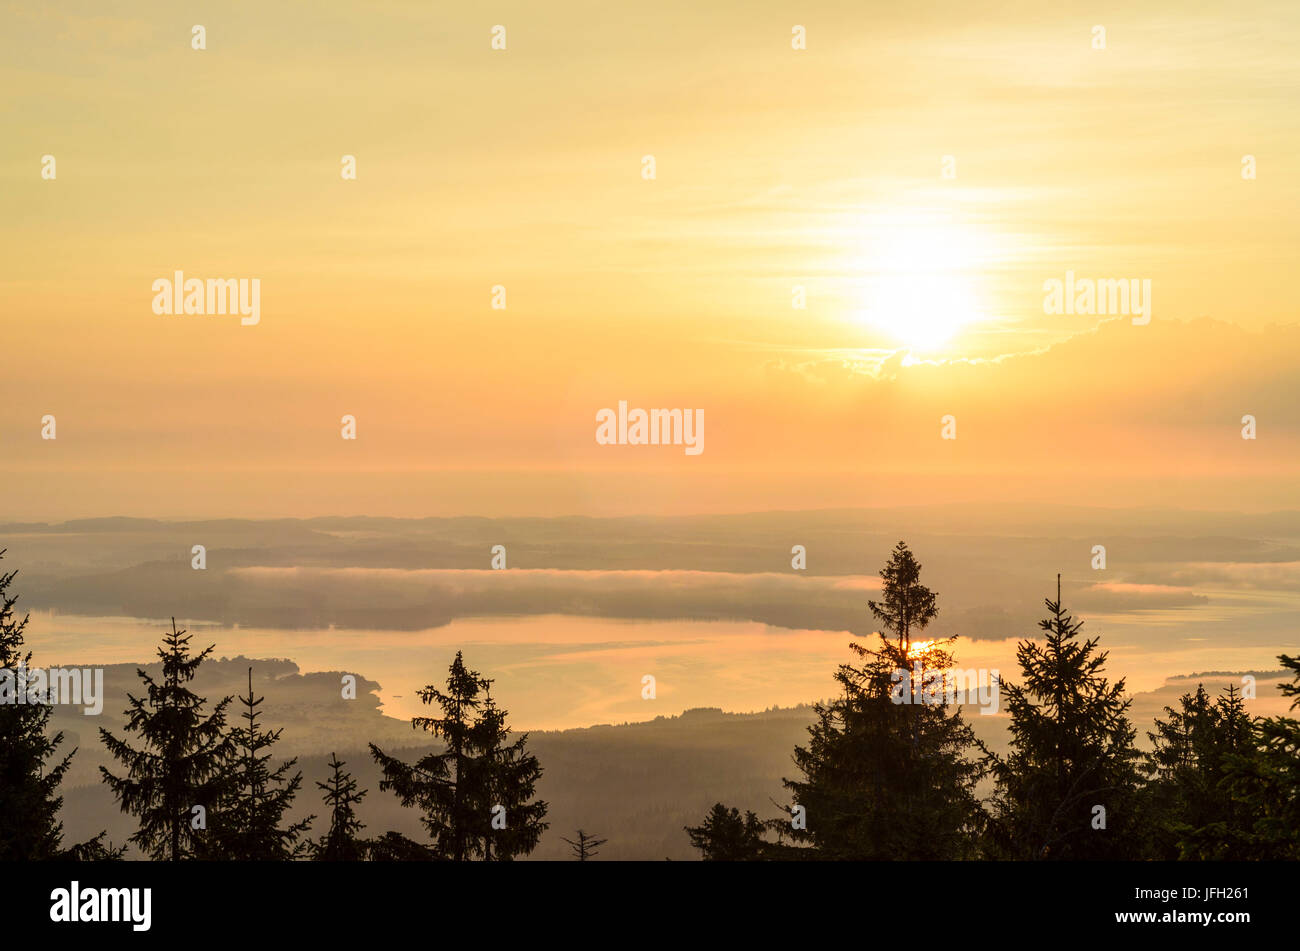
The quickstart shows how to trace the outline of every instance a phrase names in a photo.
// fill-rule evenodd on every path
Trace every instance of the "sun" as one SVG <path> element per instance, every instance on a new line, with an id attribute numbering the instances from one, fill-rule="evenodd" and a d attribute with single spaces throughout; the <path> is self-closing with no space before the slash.
<path id="1" fill-rule="evenodd" d="M 895 343 L 921 352 L 938 350 L 964 328 L 986 319 L 981 290 L 980 267 L 988 252 L 977 233 L 940 215 L 910 213 L 873 216 L 864 230 L 862 254 L 857 263 L 861 274 L 858 317 L 863 323 L 888 335 Z"/>
<path id="2" fill-rule="evenodd" d="M 932 639 L 912 642 L 908 645 L 907 655 L 909 659 L 923 658 L 935 645 L 936 641 Z"/>

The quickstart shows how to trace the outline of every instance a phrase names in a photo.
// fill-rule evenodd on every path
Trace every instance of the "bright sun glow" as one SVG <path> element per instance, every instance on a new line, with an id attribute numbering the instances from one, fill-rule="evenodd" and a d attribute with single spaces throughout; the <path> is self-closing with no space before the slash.
<path id="1" fill-rule="evenodd" d="M 959 224 L 934 215 L 874 215 L 866 228 L 859 267 L 863 275 L 860 318 L 867 324 L 890 335 L 897 343 L 922 351 L 933 350 L 948 342 L 960 329 L 984 319 L 980 290 L 980 265 L 988 254 L 975 233 Z"/>
<path id="2" fill-rule="evenodd" d="M 936 641 L 932 640 L 916 641 L 909 644 L 907 655 L 910 658 L 918 658 L 922 657 L 935 645 Z"/>

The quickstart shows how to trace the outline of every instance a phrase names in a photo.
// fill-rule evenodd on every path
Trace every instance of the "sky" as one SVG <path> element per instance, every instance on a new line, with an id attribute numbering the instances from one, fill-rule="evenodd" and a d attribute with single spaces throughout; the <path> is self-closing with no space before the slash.
<path id="1" fill-rule="evenodd" d="M 1300 294 L 1296 287 L 1300 62 L 1294 56 L 1300 13 L 1292 3 L 1025 4 L 665 3 L 636 8 L 589 2 L 471 6 L 329 2 L 220 6 L 163 2 L 0 4 L 0 311 L 7 357 L 0 410 L 3 517 L 648 514 L 987 501 L 1263 510 L 1295 507 Z M 621 402 L 704 411 L 704 451 L 596 443 L 596 412 Z M 154 281 L 184 275 L 260 281 L 260 318 L 154 313 Z M 1044 313 L 1044 284 L 1065 277 L 1149 282 L 1150 316 Z M 1240 438 L 1245 414 L 1257 419 L 1257 439 Z M 346 414 L 356 417 L 357 439 L 340 438 Z M 205 26 L 206 49 L 191 48 L 193 25 Z M 56 439 L 41 438 L 46 414 L 56 417 Z"/>

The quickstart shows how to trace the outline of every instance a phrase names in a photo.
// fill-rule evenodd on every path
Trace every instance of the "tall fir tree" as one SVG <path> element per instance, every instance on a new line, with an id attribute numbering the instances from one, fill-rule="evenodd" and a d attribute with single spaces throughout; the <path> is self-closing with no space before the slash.
<path id="1" fill-rule="evenodd" d="M 891 553 L 890 559 L 879 573 L 882 580 L 882 596 L 880 601 L 869 600 L 868 604 L 872 613 L 895 639 L 895 647 L 905 655 L 911 643 L 913 631 L 922 631 L 937 615 L 937 596 L 927 587 L 920 583 L 921 566 L 904 541 L 899 541 Z"/>
<path id="2" fill-rule="evenodd" d="M 784 781 L 805 821 L 797 824 L 793 807 L 787 820 L 773 820 L 768 826 L 797 845 L 811 846 L 821 859 L 957 859 L 971 855 L 984 817 L 974 791 L 983 771 L 979 761 L 969 755 L 975 748 L 974 734 L 954 702 L 953 655 L 946 647 L 955 639 L 921 641 L 918 636 L 937 614 L 937 596 L 919 581 L 921 566 L 901 541 L 882 572 L 883 598 L 868 605 L 882 626 L 875 649 L 852 643 L 861 665 L 842 664 L 835 675 L 843 693 L 836 701 L 816 704 L 817 722 L 809 729 L 810 741 L 793 752 L 804 779 Z"/>
<path id="3" fill-rule="evenodd" d="M 222 858 L 245 861 L 288 860 L 302 857 L 309 848 L 304 838 L 315 816 L 286 824 L 286 817 L 301 786 L 302 772 L 289 775 L 297 760 L 292 758 L 271 769 L 271 748 L 280 740 L 283 729 L 267 730 L 259 726 L 260 706 L 265 698 L 254 695 L 252 667 L 248 672 L 248 693 L 238 698 L 242 708 L 240 717 L 244 722 L 230 732 L 226 780 L 210 837 L 215 855 Z"/>
<path id="4" fill-rule="evenodd" d="M 530 802 L 541 769 L 535 757 L 525 751 L 526 734 L 509 743 L 504 711 L 499 710 L 489 696 L 491 682 L 465 666 L 460 651 L 450 666 L 446 692 L 431 684 L 418 692 L 423 703 L 440 707 L 442 717 L 413 717 L 412 728 L 425 730 L 444 742 L 444 747 L 410 764 L 388 755 L 371 743 L 370 749 L 383 774 L 380 789 L 394 792 L 404 806 L 418 807 L 436 857 L 456 861 L 476 859 L 504 860 L 532 851 L 545 827 L 546 802 Z"/>
<path id="5" fill-rule="evenodd" d="M 62 732 L 46 735 L 53 709 L 49 703 L 28 693 L 27 687 L 39 690 L 40 681 L 30 681 L 32 653 L 24 650 L 24 633 L 30 616 L 17 617 L 15 610 L 18 598 L 10 589 L 18 571 L 0 573 L 0 861 L 57 859 L 112 859 L 120 857 L 121 851 L 104 844 L 104 832 L 87 842 L 64 849 L 62 824 L 58 817 L 63 802 L 58 789 L 70 765 L 75 749 L 60 757 L 57 752 L 65 737 Z"/>
<path id="6" fill-rule="evenodd" d="M 486 791 L 486 799 L 490 803 L 488 828 L 483 832 L 483 855 L 486 860 L 508 861 L 519 855 L 527 855 L 535 849 L 548 825 L 544 820 L 548 807 L 546 801 L 534 800 L 536 784 L 542 773 L 540 762 L 526 750 L 527 733 L 512 738 L 512 732 L 506 724 L 507 711 L 501 709 L 490 695 L 490 681 L 485 681 L 483 706 L 471 732 L 471 744 L 476 755 L 468 768 L 475 773 L 475 785 Z M 494 818 L 492 810 L 503 810 Z"/>
<path id="7" fill-rule="evenodd" d="M 1228 757 L 1225 784 L 1231 794 L 1249 814 L 1251 826 L 1240 844 L 1246 857 L 1261 860 L 1300 860 L 1300 721 L 1290 715 L 1258 718 L 1255 722 L 1255 748 L 1248 752 Z M 1293 676 L 1292 682 L 1279 685 L 1283 696 L 1292 700 L 1290 711 L 1300 707 L 1300 658 L 1282 654 L 1278 660 Z"/>
<path id="8" fill-rule="evenodd" d="M 138 668 L 137 674 L 147 688 L 143 698 L 128 693 L 125 733 L 138 736 L 139 748 L 101 728 L 100 735 L 111 756 L 125 767 L 120 777 L 101 765 L 100 772 L 124 811 L 138 818 L 140 827 L 129 839 L 154 860 L 178 860 L 211 857 L 213 844 L 207 833 L 207 820 L 223 799 L 227 781 L 225 770 L 231 758 L 231 741 L 227 735 L 225 713 L 233 698 L 224 698 L 205 714 L 206 699 L 195 695 L 187 685 L 192 682 L 200 665 L 213 651 L 212 645 L 197 654 L 190 654 L 188 634 L 177 630 L 173 617 L 171 632 L 164 635 L 158 654 L 162 667 L 160 681 Z"/>
<path id="9" fill-rule="evenodd" d="M 17 572 L 0 573 L 0 685 L 0 857 L 6 860 L 49 859 L 58 856 L 63 827 L 57 817 L 63 801 L 57 790 L 70 765 L 72 753 L 55 758 L 64 738 L 61 732 L 50 737 L 45 734 L 53 709 L 46 704 L 19 702 L 31 665 L 32 653 L 24 650 L 24 633 L 29 617 L 18 620 L 14 610 L 18 598 L 9 591 Z"/>
<path id="10" fill-rule="evenodd" d="M 1057 598 L 1045 601 L 1050 616 L 1041 622 L 1045 643 L 1024 640 L 1018 646 L 1017 657 L 1024 679 L 1023 685 L 1000 682 L 1001 703 L 1010 713 L 1010 751 L 1004 758 L 984 750 L 995 780 L 988 843 L 993 856 L 1020 859 L 1094 859 L 1135 857 L 1136 844 L 1142 840 L 1138 801 L 1140 779 L 1134 729 L 1127 715 L 1132 700 L 1125 697 L 1125 681 L 1109 682 L 1103 673 L 1108 652 L 1098 650 L 1098 638 L 1080 640 L 1081 621 L 1075 621 L 1062 606 L 1058 576 Z"/>
<path id="11" fill-rule="evenodd" d="M 372 743 L 369 747 L 383 774 L 379 789 L 394 792 L 405 807 L 415 806 L 422 812 L 421 821 L 430 837 L 434 855 L 459 862 L 473 857 L 473 832 L 481 828 L 483 797 L 470 787 L 466 766 L 471 756 L 470 739 L 474 713 L 480 704 L 479 695 L 485 686 L 484 680 L 464 666 L 462 655 L 458 652 L 449 672 L 446 693 L 431 684 L 418 692 L 425 705 L 436 704 L 442 708 L 443 717 L 416 717 L 412 719 L 412 729 L 422 729 L 443 740 L 445 745 L 442 751 L 428 753 L 413 765 L 389 756 Z"/>
<path id="12" fill-rule="evenodd" d="M 328 765 L 332 772 L 328 781 L 315 783 L 323 792 L 322 798 L 329 810 L 329 826 L 323 836 L 312 846 L 311 853 L 314 861 L 360 861 L 367 858 L 367 843 L 359 834 L 364 826 L 357 817 L 355 808 L 367 794 L 368 790 L 359 790 L 357 780 L 341 768 L 346 764 L 339 760 L 334 752 Z"/>
<path id="13" fill-rule="evenodd" d="M 1251 859 L 1248 837 L 1252 820 L 1248 805 L 1233 794 L 1225 781 L 1232 758 L 1250 755 L 1255 751 L 1255 728 L 1253 720 L 1246 712 L 1240 691 L 1230 684 L 1225 694 L 1213 700 L 1199 683 L 1195 692 L 1181 696 L 1178 708 L 1165 707 L 1166 719 L 1156 718 L 1154 732 L 1147 733 L 1154 746 L 1147 760 L 1148 783 L 1144 790 L 1152 857 L 1163 859 Z"/>

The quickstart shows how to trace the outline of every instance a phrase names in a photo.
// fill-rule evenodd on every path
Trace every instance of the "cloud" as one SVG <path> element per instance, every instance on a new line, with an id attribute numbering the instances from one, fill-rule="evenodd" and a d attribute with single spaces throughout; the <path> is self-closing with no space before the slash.
<path id="1" fill-rule="evenodd" d="M 1147 575 L 1159 575 L 1167 580 L 1186 583 L 1210 584 L 1242 589 L 1293 590 L 1300 588 L 1300 561 L 1280 561 L 1276 562 L 1195 562 L 1145 571 Z"/>
<path id="2" fill-rule="evenodd" d="M 272 567 L 244 567 L 227 572 L 232 619 L 252 625 L 419 629 L 444 625 L 458 617 L 552 614 L 652 619 L 751 620 L 787 628 L 841 630 L 859 629 L 867 614 L 864 603 L 880 582 L 873 577 L 694 571 L 509 569 L 505 570 Z"/>
<path id="3" fill-rule="evenodd" d="M 1209 598 L 1195 593 L 1191 589 L 1167 585 L 1112 582 L 1104 582 L 1087 587 L 1076 596 L 1076 603 L 1080 609 L 1108 613 L 1152 609 L 1164 609 L 1191 606 L 1208 603 Z"/>

